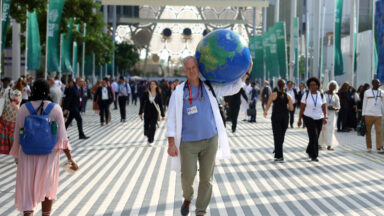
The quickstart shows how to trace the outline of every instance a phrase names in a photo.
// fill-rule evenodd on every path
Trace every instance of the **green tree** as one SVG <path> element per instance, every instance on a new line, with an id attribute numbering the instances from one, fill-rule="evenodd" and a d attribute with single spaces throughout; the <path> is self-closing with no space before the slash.
<path id="1" fill-rule="evenodd" d="M 126 71 L 131 71 L 132 67 L 140 60 L 139 58 L 139 54 L 137 48 L 133 45 L 126 42 L 122 42 L 122 43 L 116 45 L 115 62 L 116 66 L 118 67 L 118 71 L 122 74 L 125 74 Z"/>

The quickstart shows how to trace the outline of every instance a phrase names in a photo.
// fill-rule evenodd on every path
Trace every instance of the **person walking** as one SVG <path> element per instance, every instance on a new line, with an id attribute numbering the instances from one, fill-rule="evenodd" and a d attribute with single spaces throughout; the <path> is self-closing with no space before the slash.
<path id="1" fill-rule="evenodd" d="M 85 113 L 86 111 L 86 107 L 89 96 L 90 98 L 88 86 L 86 82 L 84 81 L 82 84 L 81 89 L 82 87 L 82 100 L 81 113 Z"/>
<path id="2" fill-rule="evenodd" d="M 225 159 L 230 158 L 230 152 L 228 140 L 222 117 L 220 113 L 218 104 L 217 97 L 236 94 L 240 90 L 247 75 L 240 79 L 230 84 L 222 85 L 214 85 L 208 82 L 202 82 L 199 78 L 200 71 L 195 57 L 190 56 L 183 59 L 183 70 L 189 80 L 177 86 L 171 97 L 168 109 L 167 126 L 166 136 L 168 137 L 168 153 L 172 158 L 172 169 L 176 171 L 181 171 L 181 179 L 184 201 L 181 207 L 181 215 L 185 216 L 189 214 L 189 207 L 193 197 L 193 182 L 197 172 L 197 162 L 199 162 L 199 172 L 200 180 L 196 203 L 196 215 L 205 215 L 212 195 L 212 184 L 215 161 L 215 159 Z M 248 74 L 252 67 L 251 63 Z"/>
<path id="3" fill-rule="evenodd" d="M 142 99 L 140 103 L 139 117 L 143 120 L 143 113 L 144 115 L 144 135 L 147 136 L 149 145 L 153 143 L 156 130 L 157 123 L 160 119 L 164 120 L 165 115 L 164 114 L 164 109 L 163 109 L 161 96 L 158 84 L 156 81 L 151 81 L 148 90 L 143 93 Z"/>
<path id="4" fill-rule="evenodd" d="M 312 161 L 319 162 L 318 158 L 319 146 L 318 142 L 320 133 L 322 129 L 323 124 L 327 124 L 327 113 L 326 100 L 323 94 L 319 91 L 320 87 L 320 81 L 317 77 L 312 77 L 307 80 L 307 86 L 309 86 L 309 90 L 304 94 L 301 103 L 301 108 L 298 123 L 299 128 L 302 124 L 302 118 L 304 120 L 309 138 L 309 141 L 306 152 L 311 160 Z"/>
<path id="5" fill-rule="evenodd" d="M 365 91 L 364 96 L 362 112 L 362 120 L 366 125 L 367 132 L 366 133 L 366 142 L 367 152 L 371 152 L 372 148 L 372 141 L 371 134 L 372 126 L 375 125 L 376 139 L 376 148 L 378 153 L 384 153 L 384 151 L 382 148 L 382 135 L 381 131 L 382 129 L 381 125 L 382 113 L 382 109 L 384 105 L 384 91 L 379 89 L 380 81 L 376 79 L 372 80 L 372 88 Z"/>
<path id="6" fill-rule="evenodd" d="M 50 86 L 50 97 L 54 103 L 61 105 L 62 98 L 63 94 L 60 88 L 56 85 L 55 86 L 55 82 L 53 78 L 49 78 L 51 79 L 48 79 L 48 82 Z"/>
<path id="7" fill-rule="evenodd" d="M 257 113 L 256 107 L 258 99 L 258 90 L 255 82 L 252 82 L 251 85 L 251 90 L 249 96 L 250 94 L 250 100 L 249 109 L 253 110 L 250 116 L 250 118 L 249 122 L 254 123 L 256 123 L 256 119 Z"/>
<path id="8" fill-rule="evenodd" d="M 264 111 L 264 117 L 267 118 L 268 110 L 273 102 L 271 121 L 272 121 L 272 127 L 274 139 L 274 161 L 280 163 L 284 162 L 283 149 L 283 145 L 286 131 L 288 127 L 289 112 L 294 109 L 292 99 L 290 95 L 285 92 L 285 81 L 282 79 L 280 79 L 277 84 L 277 91 L 272 93 L 269 98 L 268 102 Z"/>
<path id="9" fill-rule="evenodd" d="M 337 145 L 338 142 L 335 136 L 334 132 L 336 116 L 337 113 L 340 108 L 340 101 L 338 96 L 336 93 L 338 90 L 338 85 L 336 81 L 331 81 L 328 85 L 328 91 L 325 93 L 327 110 L 328 112 L 328 119 L 327 124 L 324 125 L 321 132 L 319 140 L 319 148 L 321 151 L 323 146 L 327 146 L 327 150 L 332 151 L 334 150 L 333 146 Z"/>
<path id="10" fill-rule="evenodd" d="M 111 86 L 110 86 L 113 91 L 113 92 L 115 96 L 113 101 L 114 105 L 114 110 L 115 110 L 119 109 L 117 107 L 117 97 L 119 89 L 118 84 L 115 80 L 115 79 L 112 78 L 111 81 Z"/>
<path id="11" fill-rule="evenodd" d="M 128 97 L 130 89 L 129 85 L 126 83 L 123 76 L 120 76 L 119 81 L 119 85 L 118 98 L 120 113 L 121 118 L 120 122 L 126 122 L 126 109 L 127 99 L 129 102 L 129 97 Z"/>
<path id="12" fill-rule="evenodd" d="M 267 105 L 269 98 L 269 97 L 271 93 L 272 92 L 268 81 L 264 81 L 260 99 L 262 103 L 262 107 L 263 111 L 265 110 L 265 106 Z"/>
<path id="13" fill-rule="evenodd" d="M 240 107 L 241 102 L 242 98 L 248 103 L 248 98 L 243 88 L 241 88 L 239 92 L 231 96 L 229 96 L 227 97 L 230 113 L 231 114 L 230 117 L 232 124 L 232 133 L 234 133 L 236 132 L 238 116 L 239 115 Z"/>
<path id="14" fill-rule="evenodd" d="M 293 128 L 294 120 L 295 111 L 296 107 L 298 100 L 297 102 L 298 95 L 297 91 L 294 87 L 293 89 L 293 85 L 292 81 L 288 81 L 287 84 L 287 86 L 286 93 L 290 95 L 293 103 L 293 110 L 290 110 L 289 113 L 289 123 L 291 128 Z"/>
<path id="15" fill-rule="evenodd" d="M 104 121 L 108 126 L 110 119 L 109 105 L 113 102 L 113 93 L 111 87 L 107 85 L 107 81 L 108 80 L 104 79 L 101 84 L 101 85 L 98 89 L 95 95 L 95 99 L 93 100 L 97 101 L 100 109 L 100 122 L 101 126 L 104 126 Z"/>
<path id="16" fill-rule="evenodd" d="M 134 81 L 133 84 L 131 84 L 130 88 L 131 86 L 132 97 L 132 105 L 133 103 L 136 107 L 138 95 L 138 86 L 136 81 Z"/>
<path id="17" fill-rule="evenodd" d="M 17 164 L 15 198 L 15 207 L 26 216 L 33 215 L 34 209 L 39 202 L 42 202 L 42 216 L 49 216 L 52 209 L 53 200 L 56 199 L 59 181 L 60 161 L 60 154 L 64 152 L 68 160 L 72 165 L 70 169 L 77 170 L 78 166 L 71 156 L 71 147 L 68 140 L 65 128 L 62 109 L 58 104 L 55 104 L 49 115 L 52 121 L 56 121 L 58 126 L 57 133 L 57 140 L 52 152 L 48 154 L 40 155 L 25 154 L 20 143 L 20 132 L 24 127 L 24 122 L 26 118 L 30 113 L 24 104 L 18 111 L 15 127 L 15 133 L 12 147 L 10 154 L 17 160 Z M 51 102 L 50 97 L 50 87 L 47 81 L 40 79 L 35 81 L 32 89 L 31 102 L 27 102 L 32 105 L 33 109 L 37 110 L 42 104 L 42 109 L 46 109 Z"/>
<path id="18" fill-rule="evenodd" d="M 5 100 L 3 110 L 0 119 L 0 154 L 4 154 L 8 155 L 11 149 L 13 143 L 14 137 L 14 133 L 16 121 L 16 116 L 19 109 L 22 98 L 22 93 L 27 84 L 25 80 L 21 78 L 16 83 L 13 88 L 7 88 L 4 93 L 3 96 Z"/>
<path id="19" fill-rule="evenodd" d="M 350 113 L 350 110 L 353 105 L 350 104 L 352 104 L 351 97 L 349 89 L 349 84 L 348 82 L 344 82 L 342 86 L 338 93 L 338 94 L 340 101 L 340 105 L 341 107 L 338 115 L 337 124 L 337 131 L 340 132 L 349 132 L 350 130 L 348 127 L 348 113 Z"/>
<path id="20" fill-rule="evenodd" d="M 68 117 L 65 123 L 65 128 L 67 129 L 69 125 L 72 121 L 74 119 L 76 120 L 79 134 L 79 139 L 88 139 L 89 137 L 85 135 L 83 129 L 82 118 L 80 114 L 80 112 L 82 104 L 82 87 L 83 79 L 79 77 L 79 78 L 76 79 L 76 84 L 70 85 L 68 87 L 65 92 L 64 106 L 64 110 L 63 114 L 65 115 L 69 113 Z"/>

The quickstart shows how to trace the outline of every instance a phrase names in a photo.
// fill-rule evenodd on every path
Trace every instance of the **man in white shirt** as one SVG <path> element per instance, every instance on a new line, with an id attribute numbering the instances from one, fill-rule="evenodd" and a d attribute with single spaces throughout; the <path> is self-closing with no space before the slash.
<path id="1" fill-rule="evenodd" d="M 50 96 L 53 102 L 57 104 L 61 105 L 62 93 L 61 88 L 57 86 L 55 80 L 54 82 L 53 78 L 52 78 L 48 79 L 48 80 L 50 87 Z"/>
<path id="2" fill-rule="evenodd" d="M 381 127 L 382 111 L 384 100 L 384 91 L 379 89 L 380 81 L 375 78 L 372 82 L 372 88 L 365 91 L 364 96 L 362 112 L 362 121 L 366 123 L 366 130 L 367 128 L 366 138 L 367 152 L 371 152 L 372 148 L 371 130 L 373 125 L 375 126 L 376 136 L 376 147 L 378 153 L 384 153 L 382 146 L 382 138 Z"/>
<path id="3" fill-rule="evenodd" d="M 297 91 L 294 87 L 293 89 L 293 85 L 292 81 L 288 81 L 287 84 L 287 86 L 286 93 L 290 95 L 293 103 L 294 109 L 291 111 L 289 111 L 289 121 L 291 128 L 293 128 L 294 118 L 295 110 L 298 100 L 297 102 L 298 94 L 297 96 Z"/>

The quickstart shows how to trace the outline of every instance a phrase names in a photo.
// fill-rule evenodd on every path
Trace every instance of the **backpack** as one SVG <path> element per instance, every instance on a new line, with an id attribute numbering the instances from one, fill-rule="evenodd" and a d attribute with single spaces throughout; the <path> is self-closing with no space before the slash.
<path id="1" fill-rule="evenodd" d="M 219 110 L 221 116 L 223 121 L 224 127 L 226 127 L 226 123 L 225 118 L 226 120 L 225 110 L 224 106 L 219 103 L 219 101 L 217 101 L 218 106 Z M 209 88 L 212 94 L 216 99 L 217 100 L 218 100 L 214 90 L 210 82 L 211 81 L 206 80 L 205 83 Z"/>
<path id="2" fill-rule="evenodd" d="M 50 103 L 43 112 L 43 102 L 37 110 L 36 112 L 32 105 L 30 101 L 25 104 L 30 114 L 30 115 L 25 118 L 24 124 L 24 128 L 20 129 L 20 143 L 25 154 L 38 155 L 42 155 L 51 153 L 57 141 L 57 122 L 50 119 L 49 114 L 55 105 L 55 103 Z M 40 108 L 40 116 L 38 112 Z"/>

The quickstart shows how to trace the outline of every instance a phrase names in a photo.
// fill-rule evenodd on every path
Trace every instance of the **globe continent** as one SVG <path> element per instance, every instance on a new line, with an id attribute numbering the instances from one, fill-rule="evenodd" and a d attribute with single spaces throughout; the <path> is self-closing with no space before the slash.
<path id="1" fill-rule="evenodd" d="M 230 30 L 222 29 L 211 32 L 205 36 L 196 48 L 196 57 L 200 71 L 204 78 L 214 83 L 222 83 L 220 84 L 230 83 L 239 79 L 247 72 L 250 65 L 250 52 L 245 41 L 241 37 L 240 35 Z"/>

